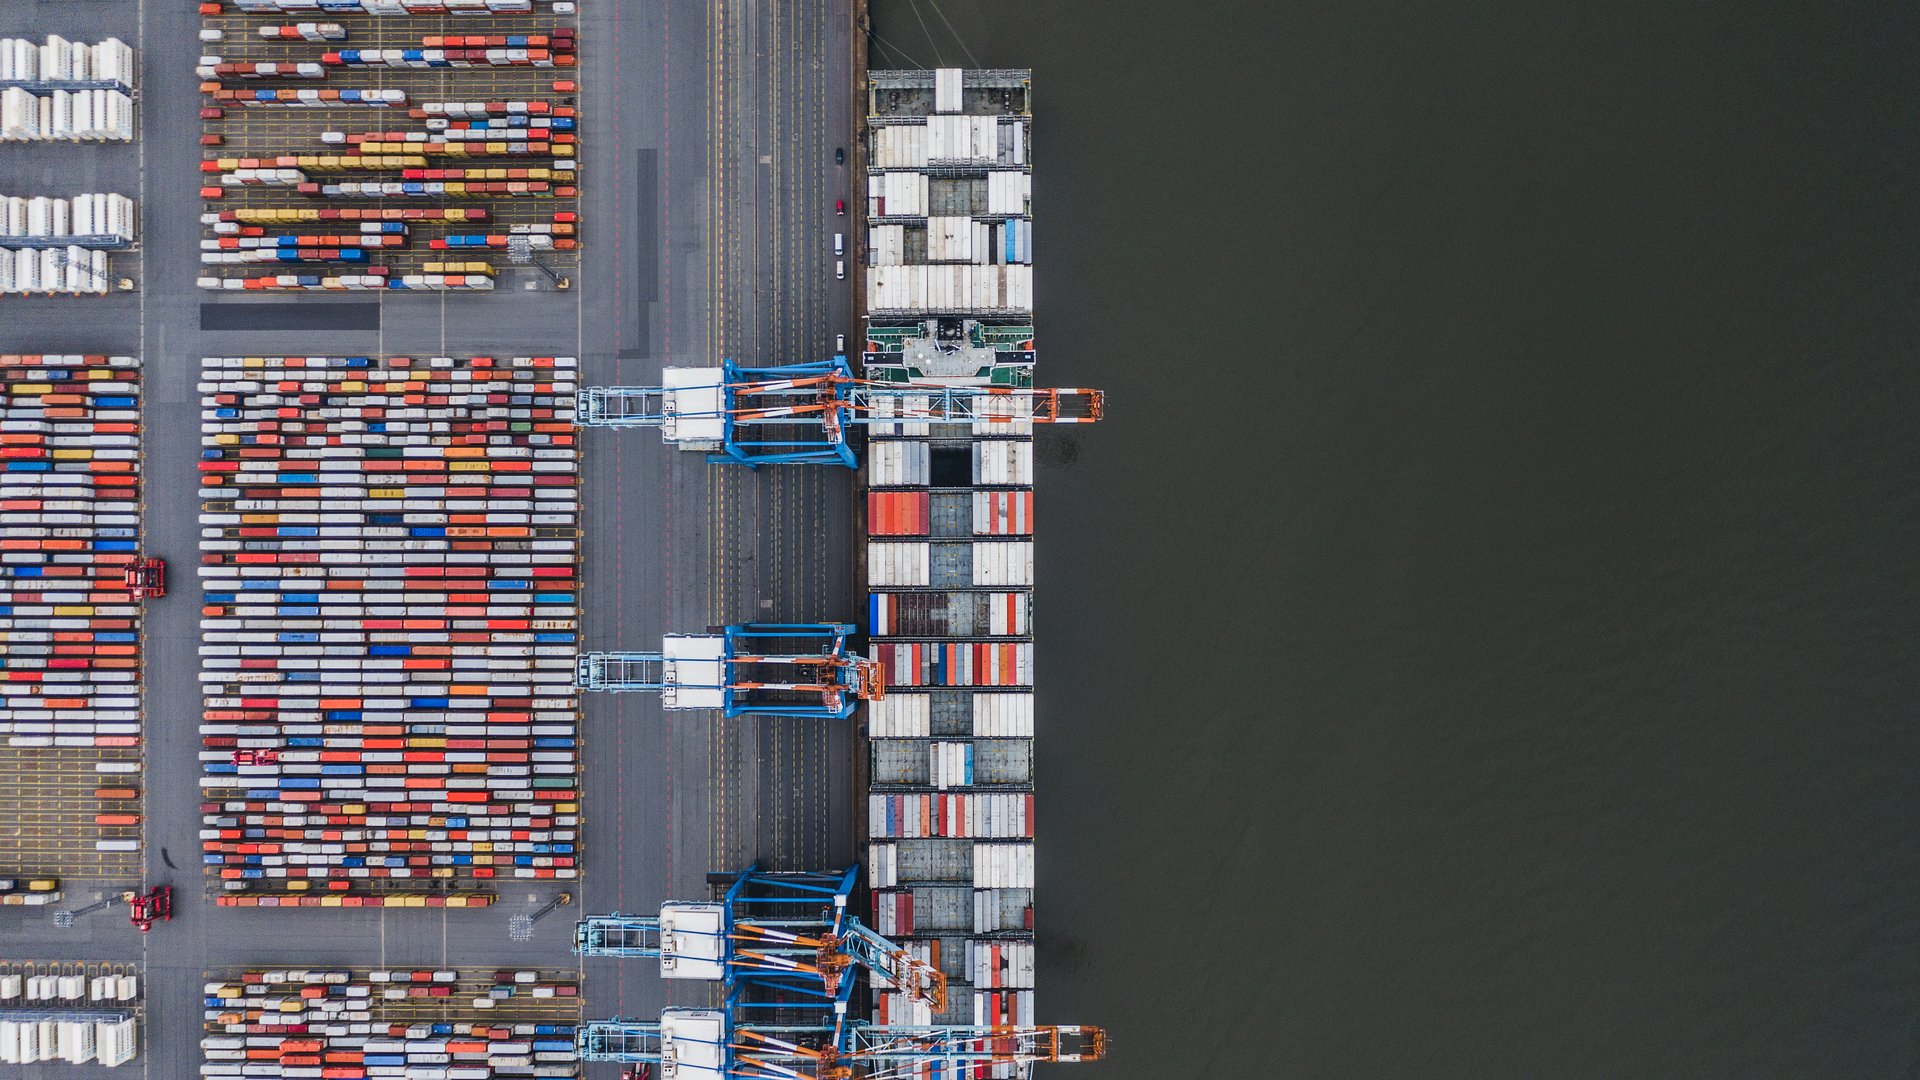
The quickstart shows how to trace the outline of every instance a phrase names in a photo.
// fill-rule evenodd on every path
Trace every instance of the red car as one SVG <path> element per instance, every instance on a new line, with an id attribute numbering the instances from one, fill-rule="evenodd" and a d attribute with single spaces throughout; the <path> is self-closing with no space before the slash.
<path id="1" fill-rule="evenodd" d="M 845 215 L 845 203 L 844 199 L 836 200 L 836 214 L 843 216 Z"/>
<path id="2" fill-rule="evenodd" d="M 145 895 L 135 896 L 132 901 L 131 923 L 143 933 L 148 932 L 155 920 L 171 921 L 171 886 L 154 886 Z"/>
<path id="3" fill-rule="evenodd" d="M 158 598 L 165 595 L 165 562 L 158 558 L 148 558 L 128 564 L 125 568 L 125 587 L 132 595 L 132 599 Z"/>

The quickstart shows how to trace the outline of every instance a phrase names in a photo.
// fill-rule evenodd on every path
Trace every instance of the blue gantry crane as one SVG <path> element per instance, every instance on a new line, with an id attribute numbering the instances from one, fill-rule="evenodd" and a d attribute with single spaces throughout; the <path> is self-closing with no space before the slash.
<path id="1" fill-rule="evenodd" d="M 588 1023 L 577 1029 L 576 1048 L 583 1060 L 670 1064 L 675 1080 L 884 1080 L 896 1077 L 1025 1077 L 1036 1061 L 1092 1061 L 1104 1055 L 1104 1032 L 1082 1026 L 991 1026 L 873 1025 L 850 1014 L 856 968 L 877 983 L 903 989 L 939 1013 L 945 1006 L 946 980 L 938 971 L 859 923 L 847 910 L 858 867 L 835 873 L 769 872 L 756 866 L 737 876 L 719 904 L 664 904 L 658 918 L 615 915 L 590 917 L 576 927 L 576 950 L 587 956 L 659 957 L 663 977 L 722 981 L 723 1009 L 666 1009 L 656 1023 L 617 1018 Z"/>
<path id="2" fill-rule="evenodd" d="M 847 641 L 857 628 L 850 624 L 751 624 L 726 627 L 720 634 L 666 634 L 659 652 L 589 652 L 575 658 L 575 686 L 580 689 L 614 692 L 659 692 L 668 710 L 719 709 L 728 717 L 747 715 L 844 718 L 852 714 L 858 700 L 879 700 L 885 696 L 884 675 L 876 661 L 848 652 Z"/>
<path id="3" fill-rule="evenodd" d="M 847 433 L 855 425 L 910 423 L 960 423 L 1001 426 L 1010 432 L 1031 423 L 1092 423 L 1102 416 L 1104 397 L 1102 391 L 1073 388 L 1035 389 L 994 385 L 989 375 L 899 382 L 856 379 L 845 355 L 837 353 L 828 361 L 773 367 L 741 367 L 728 360 L 718 368 L 665 368 L 661 387 L 590 387 L 577 391 L 576 424 L 589 427 L 659 427 L 670 446 L 709 452 L 708 461 L 748 464 L 835 464 L 858 467 Z"/>
<path id="4" fill-rule="evenodd" d="M 865 926 L 847 909 L 859 867 L 831 873 L 767 871 L 755 866 L 740 874 L 718 903 L 667 902 L 656 917 L 622 915 L 590 916 L 577 924 L 575 950 L 585 956 L 658 957 L 662 978 L 722 981 L 727 1008 L 748 1011 L 765 1007 L 760 1001 L 779 1000 L 781 1008 L 818 1012 L 828 1019 L 845 1018 L 856 981 L 855 968 L 913 997 L 937 1013 L 947 1008 L 946 976 Z"/>

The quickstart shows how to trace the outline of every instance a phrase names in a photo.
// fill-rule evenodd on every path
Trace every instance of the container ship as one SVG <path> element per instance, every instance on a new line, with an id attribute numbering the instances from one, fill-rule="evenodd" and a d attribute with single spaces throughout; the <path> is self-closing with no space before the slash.
<path id="1" fill-rule="evenodd" d="M 946 973 L 950 989 L 944 1014 L 881 982 L 873 987 L 876 1024 L 1028 1025 L 1034 1022 L 1033 424 L 1016 416 L 993 423 L 872 423 L 868 428 L 866 561 L 868 654 L 883 669 L 888 692 L 868 712 L 867 869 L 874 927 Z M 1036 358 L 1032 303 L 1030 70 L 869 71 L 867 88 L 864 376 L 873 381 L 1019 389 L 1033 387 Z"/>

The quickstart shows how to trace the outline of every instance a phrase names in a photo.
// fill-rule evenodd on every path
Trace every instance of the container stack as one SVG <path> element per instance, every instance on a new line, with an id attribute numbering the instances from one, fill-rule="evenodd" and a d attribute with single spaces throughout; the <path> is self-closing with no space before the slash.
<path id="1" fill-rule="evenodd" d="M 204 855 L 208 873 L 225 883 L 224 903 L 344 907 L 368 903 L 476 906 L 499 879 L 572 879 L 578 875 L 578 716 L 571 683 L 577 628 L 577 463 L 572 434 L 575 358 L 232 357 L 203 359 L 202 620 Z"/>
<path id="2" fill-rule="evenodd" d="M 1033 787 L 1033 450 L 1031 421 L 1011 416 L 972 424 L 882 423 L 870 425 L 865 468 L 869 651 L 885 672 L 888 695 L 869 706 L 868 879 L 878 931 L 926 949 L 950 979 L 949 1010 L 940 1017 L 891 989 L 876 988 L 876 1021 L 897 1023 L 1032 1024 L 1035 793 Z M 861 364 L 866 377 L 883 382 L 934 382 L 958 388 L 1031 387 L 1034 355 L 1029 301 L 1008 302 L 1007 281 L 1031 294 L 1027 249 L 1027 73 L 942 71 L 870 72 L 869 309 Z M 990 282 L 985 291 L 896 292 L 886 275 L 902 271 Z M 1026 406 L 1026 399 L 1002 397 L 992 411 Z"/>
<path id="3" fill-rule="evenodd" d="M 0 962 L 0 1062 L 15 1064 L 62 1061 L 72 1064 L 94 1062 L 111 1067 L 129 1062 L 137 1054 L 136 1019 L 141 1007 L 138 968 L 123 964 L 56 962 Z"/>
<path id="4" fill-rule="evenodd" d="M 0 423 L 0 510 L 4 511 L 4 536 L 0 538 L 0 732 L 0 776 L 34 777 L 14 799 L 8 828 L 0 840 L 0 868 L 37 874 L 138 875 L 140 865 L 139 816 L 141 609 L 126 590 L 124 565 L 136 558 L 140 540 L 139 445 L 139 367 L 135 358 L 98 355 L 0 355 L 0 376 L 4 376 L 4 417 Z M 54 891 L 28 891 L 21 897 L 58 896 Z"/>
<path id="5" fill-rule="evenodd" d="M 556 274 L 578 266 L 577 22 L 564 7 L 540 16 L 528 0 L 313 2 L 311 0 L 238 4 L 238 13 L 209 16 L 210 51 L 196 65 L 205 102 L 201 196 L 208 202 L 199 287 L 219 291 L 493 290 L 510 265 L 537 262 Z M 341 222 L 405 223 L 399 242 L 339 242 Z M 339 21 L 286 24 L 278 17 L 292 11 Z M 530 268 L 524 283 L 545 288 L 551 278 Z M 489 14 L 484 26 L 468 24 L 462 14 Z"/>
<path id="6" fill-rule="evenodd" d="M 446 970 L 317 970 L 285 969 L 225 972 L 204 985 L 203 1077 L 403 1077 L 466 1080 L 575 1077 L 581 1073 L 573 1037 L 580 1018 L 577 972 L 502 971 L 480 974 Z"/>
<path id="7" fill-rule="evenodd" d="M 115 38 L 91 45 L 50 35 L 43 46 L 26 39 L 0 38 L 0 141 L 130 141 L 134 136 L 132 92 L 135 68 L 132 48 Z"/>
<path id="8" fill-rule="evenodd" d="M 871 72 L 867 190 L 867 311 L 871 315 L 959 312 L 1012 314 L 1032 311 L 1032 231 L 1028 72 L 939 70 L 935 72 Z"/>
<path id="9" fill-rule="evenodd" d="M 133 200 L 117 193 L 80 194 L 71 198 L 39 196 L 29 197 L 0 195 L 0 294 L 105 294 L 108 290 L 108 250 L 130 247 L 135 238 L 136 224 Z"/>

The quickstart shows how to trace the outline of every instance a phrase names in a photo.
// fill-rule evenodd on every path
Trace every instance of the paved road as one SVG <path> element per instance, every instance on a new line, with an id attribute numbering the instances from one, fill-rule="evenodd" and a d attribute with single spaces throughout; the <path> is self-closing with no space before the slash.
<path id="1" fill-rule="evenodd" d="M 135 147 L 15 147 L 0 149 L 0 190 L 140 190 L 144 223 L 141 255 L 123 261 L 142 290 L 97 300 L 5 300 L 0 351 L 140 351 L 147 366 L 146 523 L 149 548 L 183 570 L 196 564 L 197 359 L 202 355 L 481 354 L 576 353 L 587 383 L 651 384 L 662 366 L 789 362 L 820 357 L 850 325 L 851 281 L 832 281 L 833 200 L 854 197 L 832 151 L 852 137 L 852 6 L 849 0 L 582 3 L 583 269 L 572 291 L 556 292 L 531 270 L 505 272 L 496 295 L 383 298 L 380 332 L 201 332 L 197 267 L 196 16 L 185 0 L 13 0 L 0 7 L 0 35 L 117 34 L 142 49 L 141 144 Z M 182 885 L 176 920 L 144 940 L 106 912 L 63 932 L 42 915 L 0 913 L 0 956 L 121 959 L 144 952 L 153 988 L 144 1066 L 156 1078 L 196 1074 L 201 971 L 221 964 L 302 962 L 570 967 L 571 916 L 582 909 L 648 911 L 665 898 L 704 898 L 707 874 L 758 860 L 777 867 L 843 865 L 852 858 L 852 738 L 845 725 L 795 720 L 718 721 L 699 713 L 666 720 L 655 699 L 637 694 L 595 699 L 586 706 L 585 865 L 578 906 L 543 921 L 531 943 L 510 942 L 506 922 L 553 892 L 502 886 L 500 904 L 481 912 L 218 909 L 198 903 L 197 606 L 186 574 L 175 596 L 151 607 L 147 621 L 148 879 Z M 851 621 L 854 611 L 849 535 L 851 475 L 814 466 L 752 472 L 666 451 L 651 432 L 586 435 L 583 500 L 588 597 L 583 636 L 590 647 L 646 647 L 662 634 L 748 620 Z M 588 1014 L 646 1016 L 668 999 L 651 963 L 589 964 Z M 682 1002 L 705 1000 L 695 985 L 676 992 Z"/>

